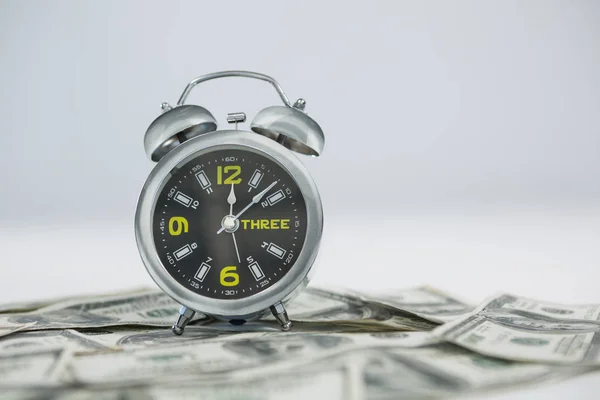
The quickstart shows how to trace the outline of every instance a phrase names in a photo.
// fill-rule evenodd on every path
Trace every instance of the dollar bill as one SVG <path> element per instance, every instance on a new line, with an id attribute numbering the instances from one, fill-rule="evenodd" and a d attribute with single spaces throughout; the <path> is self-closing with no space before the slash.
<path id="1" fill-rule="evenodd" d="M 442 323 L 448 322 L 459 316 L 464 315 L 472 311 L 475 307 L 454 296 L 440 290 L 427 286 L 422 287 L 384 292 L 373 294 L 362 294 L 363 298 L 381 303 L 409 312 L 433 322 Z"/>
<path id="2" fill-rule="evenodd" d="M 72 354 L 68 347 L 50 347 L 33 351 L 29 349 L 22 350 L 2 351 L 0 354 L 0 387 L 12 386 L 51 385 L 57 385 L 61 383 L 60 380 L 63 370 L 71 358 Z"/>
<path id="3" fill-rule="evenodd" d="M 372 326 L 372 330 L 381 329 L 408 330 L 430 330 L 439 325 L 413 314 L 389 305 L 368 301 L 350 293 L 343 293 L 314 288 L 307 288 L 288 305 L 288 313 L 293 320 L 306 323 L 325 322 L 330 324 L 367 325 Z"/>
<path id="4" fill-rule="evenodd" d="M 486 302 L 483 311 L 488 312 L 508 311 L 513 314 L 536 318 L 544 317 L 546 318 L 572 322 L 586 321 L 600 323 L 600 304 L 574 305 L 569 305 L 553 303 L 535 300 L 524 297 L 507 294 L 500 294 L 492 297 Z"/>
<path id="5" fill-rule="evenodd" d="M 120 327 L 110 327 L 83 329 L 78 330 L 79 334 L 87 336 L 109 348 L 119 349 L 144 348 L 176 344 L 181 344 L 187 342 L 199 342 L 209 339 L 235 334 L 251 332 L 262 332 L 281 333 L 279 324 L 274 321 L 257 321 L 249 322 L 241 326 L 230 324 L 224 321 L 218 321 L 205 325 L 189 325 L 182 336 L 176 337 L 170 329 L 158 328 L 148 328 L 128 326 Z M 298 322 L 294 325 L 293 333 L 371 333 L 379 337 L 400 338 L 405 338 L 404 343 L 411 341 L 420 343 L 440 341 L 427 332 L 398 332 L 394 330 L 381 329 L 376 331 L 371 327 L 363 325 L 354 326 L 341 324 L 319 323 L 308 323 Z M 358 334 L 355 338 L 361 338 Z"/>
<path id="6" fill-rule="evenodd" d="M 121 349 L 148 348 L 158 346 L 167 346 L 175 344 L 180 345 L 189 342 L 200 342 L 209 339 L 235 334 L 237 331 L 224 331 L 220 329 L 214 329 L 202 326 L 188 326 L 182 336 L 175 336 L 170 329 L 150 328 L 126 326 L 124 327 L 111 327 L 84 329 L 79 329 L 79 335 L 89 338 L 97 342 L 102 344 L 104 348 Z"/>
<path id="7" fill-rule="evenodd" d="M 71 365 L 79 389 L 61 389 L 55 393 L 57 398 L 76 399 L 104 398 L 108 399 L 171 398 L 234 399 L 317 398 L 338 399 L 446 398 L 463 393 L 536 383 L 553 379 L 562 379 L 582 370 L 565 369 L 559 366 L 513 362 L 488 357 L 433 339 L 429 332 L 388 332 L 383 334 L 292 334 L 254 333 L 191 344 L 77 357 Z"/>
<path id="8" fill-rule="evenodd" d="M 427 287 L 374 295 L 347 291 L 308 288 L 286 307 L 295 324 L 292 332 L 282 333 L 278 323 L 271 318 L 254 321 L 238 326 L 201 316 L 186 328 L 183 336 L 174 336 L 169 328 L 178 315 L 179 305 L 159 291 L 153 290 L 115 295 L 70 299 L 50 303 L 32 312 L 10 312 L 0 316 L 0 363 L 0 398 L 133 399 L 193 398 L 220 399 L 330 398 L 337 399 L 447 398 L 470 392 L 559 379 L 589 371 L 589 366 L 600 365 L 600 325 L 594 305 L 566 306 L 503 294 L 493 297 L 475 309 L 455 297 Z"/>
<path id="9" fill-rule="evenodd" d="M 82 383 L 145 383 L 159 379 L 167 381 L 180 380 L 190 376 L 206 380 L 225 373 L 230 377 L 240 375 L 246 375 L 258 372 L 265 374 L 269 370 L 277 370 L 274 366 L 278 363 L 291 359 L 298 361 L 314 359 L 320 355 L 344 345 L 345 338 L 331 337 L 327 335 L 308 335 L 301 337 L 297 335 L 274 335 L 267 333 L 247 333 L 205 340 L 200 343 L 190 342 L 157 348 L 148 348 L 78 357 L 73 360 L 72 367 L 76 381 Z"/>
<path id="10" fill-rule="evenodd" d="M 110 348 L 117 349 L 147 348 L 158 346 L 165 346 L 190 342 L 200 342 L 210 339 L 248 332 L 263 332 L 280 333 L 281 329 L 278 323 L 274 321 L 261 321 L 249 322 L 242 326 L 233 325 L 223 321 L 218 321 L 207 325 L 195 326 L 197 325 L 188 326 L 182 336 L 175 336 L 170 329 L 134 327 L 132 326 L 79 329 L 80 334 L 88 336 Z M 346 328 L 342 325 L 296 323 L 293 332 L 360 332 L 360 327 L 352 327 Z M 369 331 L 367 328 L 362 331 Z"/>
<path id="11" fill-rule="evenodd" d="M 16 399 L 25 400 L 124 400 L 140 400 L 153 399 L 145 388 L 98 388 L 92 387 L 84 388 L 62 387 L 13 387 L 11 388 L 4 388 L 0 393 L 0 400 L 12 400 Z"/>
<path id="12" fill-rule="evenodd" d="M 81 356 L 74 359 L 72 364 L 75 378 L 80 383 L 125 382 L 143 383 L 156 377 L 169 380 L 189 375 L 208 377 L 226 372 L 229 376 L 245 376 L 258 372 L 263 374 L 270 370 L 277 371 L 290 362 L 296 365 L 310 362 L 325 356 L 353 348 L 376 347 L 417 347 L 440 341 L 427 332 L 391 332 L 351 334 L 324 334 L 257 332 L 218 336 L 211 338 L 202 337 L 202 331 L 199 337 L 192 338 L 184 342 L 174 340 L 159 347 L 141 348 L 90 356 Z"/>
<path id="13" fill-rule="evenodd" d="M 343 359 L 343 364 L 359 366 L 359 375 L 355 378 L 365 399 L 423 398 L 446 398 L 468 393 L 493 390 L 562 379 L 589 371 L 581 368 L 575 369 L 552 365 L 541 365 L 503 360 L 478 354 L 448 343 L 421 343 L 416 346 L 394 346 L 390 343 L 371 341 L 365 341 L 363 346 L 350 347 L 332 355 L 315 360 L 311 363 L 311 367 L 316 368 L 322 364 L 331 364 Z"/>
<path id="14" fill-rule="evenodd" d="M 102 297 L 95 297 L 91 299 L 80 299 L 61 302 L 27 313 L 13 313 L 0 315 L 0 329 L 11 329 L 16 328 L 26 330 L 63 329 L 125 325 L 162 326 L 171 326 L 178 315 L 180 306 L 164 293 L 153 290 L 132 294 Z M 207 319 L 204 315 L 197 313 L 194 320 Z M 34 325 L 23 326 L 34 322 Z"/>
<path id="15" fill-rule="evenodd" d="M 0 304 L 0 314 L 7 313 L 26 312 L 35 310 L 52 304 L 53 300 L 36 300 L 32 301 L 14 303 Z"/>
<path id="16" fill-rule="evenodd" d="M 158 326 L 171 326 L 177 317 L 180 306 L 163 293 L 155 290 L 149 290 L 132 294 L 101 297 L 81 298 L 59 302 L 32 312 L 0 314 L 0 330 L 23 329 L 28 330 L 80 328 L 131 325 Z M 289 305 L 288 313 L 298 325 L 296 329 L 330 331 L 372 331 L 384 329 L 391 330 L 431 330 L 437 325 L 417 316 L 389 305 L 366 301 L 352 295 L 309 289 L 303 293 Z M 206 324 L 212 320 L 198 313 L 193 321 Z M 276 329 L 276 324 L 272 321 L 264 323 Z M 35 322 L 35 326 L 23 326 Z"/>
<path id="17" fill-rule="evenodd" d="M 89 336 L 107 348 L 124 349 L 147 348 L 157 346 L 165 346 L 197 343 L 201 345 L 206 340 L 238 334 L 248 333 L 248 326 L 235 326 L 222 322 L 215 326 L 188 326 L 182 336 L 175 337 L 170 329 L 161 329 L 151 328 L 147 329 L 131 327 L 112 327 L 80 330 L 80 335 Z M 331 337 L 348 338 L 356 346 L 387 346 L 416 347 L 441 342 L 439 338 L 434 336 L 429 332 L 409 332 L 385 331 L 377 332 L 354 332 L 350 334 L 346 332 L 329 332 Z M 278 325 L 267 330 L 263 329 L 263 323 L 248 323 L 257 329 L 249 329 L 256 333 L 261 332 L 274 335 L 272 337 L 295 335 L 301 333 L 296 331 L 289 333 L 281 333 Z M 314 331 L 313 333 L 325 333 L 318 331 Z M 256 335 L 258 339 L 263 335 Z"/>
<path id="18" fill-rule="evenodd" d="M 53 347 L 69 347 L 75 351 L 92 351 L 110 348 L 91 337 L 89 337 L 74 330 L 42 330 L 44 331 L 23 332 L 15 334 L 0 340 L 0 352 L 19 350 L 37 351 L 38 350 Z"/>
<path id="19" fill-rule="evenodd" d="M 358 400 L 363 398 L 355 387 L 353 370 L 350 364 L 337 363 L 314 365 L 309 368 L 300 368 L 295 370 L 293 374 L 284 372 L 274 373 L 264 376 L 256 375 L 245 378 L 239 378 L 234 381 L 221 381 L 217 380 L 209 383 L 199 384 L 191 381 L 175 386 L 157 385 L 147 389 L 147 393 L 154 399 L 159 400 L 176 399 L 205 399 L 209 400 L 230 399 L 268 400 L 290 399 L 303 400 L 310 398 L 321 398 L 345 400 Z"/>
<path id="20" fill-rule="evenodd" d="M 369 350 L 363 356 L 368 357 L 368 361 L 365 365 L 363 379 L 369 398 L 396 398 L 399 393 L 412 393 L 416 396 L 437 397 L 445 398 L 457 394 L 512 387 L 569 377 L 574 372 L 560 367 L 507 361 L 481 355 L 447 344 L 440 344 L 431 346 L 413 349 Z"/>
<path id="21" fill-rule="evenodd" d="M 586 365 L 600 365 L 600 327 L 593 316 L 593 307 L 587 305 L 584 312 L 582 306 L 564 306 L 542 302 L 536 304 L 533 300 L 502 294 L 486 300 L 474 312 L 435 329 L 433 334 L 478 353 L 506 359 L 547 363 Z M 557 310 L 571 310 L 572 314 L 566 311 L 561 314 L 557 312 L 548 312 L 548 309 Z"/>
<path id="22" fill-rule="evenodd" d="M 58 303 L 70 301 L 90 301 L 94 299 L 110 296 L 121 296 L 139 293 L 157 291 L 155 289 L 144 286 L 116 292 L 112 293 L 106 293 L 98 295 L 84 295 L 42 299 L 3 304 L 0 304 L 0 314 L 5 313 L 20 313 L 32 311 Z"/>
<path id="23" fill-rule="evenodd" d="M 36 324 L 33 322 L 25 324 L 17 325 L 11 327 L 5 328 L 0 328 L 0 338 L 6 336 L 7 336 L 16 332 L 27 329 L 31 327 Z"/>
<path id="24" fill-rule="evenodd" d="M 330 364 L 330 363 L 297 370 L 292 374 L 286 373 L 277 373 L 264 376 L 242 377 L 234 381 L 218 377 L 210 381 L 185 380 L 170 384 L 147 384 L 128 387 L 88 386 L 84 388 L 78 387 L 62 387 L 38 389 L 21 388 L 0 392 L 0 400 L 7 398 L 35 399 L 46 398 L 72 400 L 132 400 L 151 399 L 155 400 L 182 399 L 224 400 L 229 399 L 267 400 L 292 399 L 303 400 L 307 398 L 325 398 L 333 400 L 358 400 L 364 398 L 357 392 L 352 367 L 345 363 Z"/>

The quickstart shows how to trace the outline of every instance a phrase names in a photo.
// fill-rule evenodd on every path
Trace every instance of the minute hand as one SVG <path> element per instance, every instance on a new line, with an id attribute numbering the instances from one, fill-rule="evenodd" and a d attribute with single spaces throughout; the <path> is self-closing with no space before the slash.
<path id="1" fill-rule="evenodd" d="M 265 189 L 253 197 L 251 202 L 236 215 L 234 216 L 234 220 L 236 220 L 253 205 L 259 203 L 265 194 L 274 187 L 277 183 L 277 181 L 275 181 Z M 220 234 L 224 229 L 223 227 L 217 231 L 217 234 Z"/>

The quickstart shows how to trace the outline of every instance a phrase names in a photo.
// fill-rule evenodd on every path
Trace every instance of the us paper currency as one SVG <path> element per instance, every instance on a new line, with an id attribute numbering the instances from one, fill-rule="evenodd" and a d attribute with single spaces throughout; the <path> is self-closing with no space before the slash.
<path id="1" fill-rule="evenodd" d="M 433 322 L 442 323 L 448 322 L 458 317 L 466 314 L 472 311 L 475 307 L 454 296 L 437 289 L 426 286 L 402 290 L 389 291 L 375 294 L 364 294 L 364 296 L 372 301 L 379 302 L 408 312 Z"/>
<path id="2" fill-rule="evenodd" d="M 446 398 L 453 394 L 457 394 L 533 383 L 564 378 L 570 376 L 573 372 L 557 366 L 537 365 L 500 360 L 473 353 L 448 344 L 442 344 L 413 349 L 369 350 L 364 351 L 362 356 L 369 358 L 364 367 L 364 384 L 368 393 L 368 399 L 398 398 L 399 393 L 412 393 L 414 397 L 437 397 Z"/>
<path id="3" fill-rule="evenodd" d="M 267 376 L 255 376 L 250 379 L 240 378 L 234 381 L 225 381 L 218 378 L 212 381 L 199 381 L 195 380 L 181 381 L 170 384 L 150 384 L 131 387 L 111 388 L 104 385 L 84 388 L 77 387 L 34 389 L 20 388 L 0 392 L 0 400 L 19 398 L 31 399 L 46 398 L 73 400 L 134 400 L 151 399 L 155 400 L 186 399 L 220 400 L 227 399 L 270 400 L 290 399 L 299 400 L 322 398 L 329 400 L 358 400 L 364 398 L 360 389 L 356 387 L 357 377 L 351 365 L 344 363 L 330 363 L 303 369 L 298 369 L 293 372 L 274 373 Z"/>
<path id="4" fill-rule="evenodd" d="M 313 321 L 294 321 L 292 330 L 295 332 L 318 333 L 323 333 L 376 332 L 391 332 L 409 330 L 407 327 L 394 327 L 381 324 L 371 324 L 366 321 L 337 321 L 315 320 Z M 281 332 L 281 325 L 273 319 L 262 319 L 257 321 L 250 321 L 241 326 L 233 325 L 226 321 L 210 321 L 207 323 L 202 323 L 202 326 L 207 329 L 215 330 L 232 333 L 237 332 Z"/>
<path id="5" fill-rule="evenodd" d="M 589 371 L 591 366 L 598 365 L 600 323 L 596 305 L 566 306 L 507 295 L 495 296 L 474 310 L 468 303 L 435 289 L 424 287 L 374 295 L 339 290 L 307 289 L 286 308 L 295 325 L 292 332 L 283 333 L 273 319 L 252 321 L 240 326 L 201 317 L 186 328 L 183 336 L 174 336 L 170 330 L 180 306 L 161 292 L 154 290 L 106 296 L 81 297 L 45 303 L 33 312 L 15 312 L 35 305 L 12 305 L 0 318 L 0 398 L 133 399 L 201 398 L 206 399 L 274 399 L 278 398 L 349 399 L 446 398 L 468 393 L 559 379 Z"/>
<path id="6" fill-rule="evenodd" d="M 575 322 L 582 321 L 591 321 L 600 324 L 600 304 L 574 305 L 569 305 L 546 302 L 531 299 L 524 297 L 507 294 L 501 294 L 492 297 L 485 306 L 485 311 L 489 311 L 504 310 L 516 315 L 531 316 L 534 318 L 546 317 L 552 319 Z"/>
<path id="7" fill-rule="evenodd" d="M 221 337 L 202 341 L 200 346 L 197 342 L 190 342 L 157 348 L 139 349 L 77 357 L 71 364 L 75 379 L 78 383 L 96 383 L 111 382 L 132 384 L 132 382 L 143 383 L 159 380 L 173 381 L 193 376 L 200 380 L 206 380 L 219 374 L 225 374 L 229 377 L 243 375 L 263 374 L 280 369 L 277 365 L 292 360 L 302 363 L 336 351 L 345 346 L 351 346 L 351 338 L 328 335 L 286 335 L 267 333 L 245 333 L 237 335 Z"/>
<path id="8" fill-rule="evenodd" d="M 156 291 L 156 289 L 145 287 L 139 287 L 128 290 L 110 293 L 106 293 L 101 295 L 73 296 L 50 299 L 42 299 L 4 304 L 0 304 L 0 314 L 5 313 L 19 313 L 32 311 L 55 304 L 70 301 L 90 301 L 99 298 L 113 296 L 120 296 L 138 293 Z"/>
<path id="9" fill-rule="evenodd" d="M 20 325 L 16 325 L 12 327 L 6 328 L 0 328 L 0 337 L 6 336 L 12 334 L 21 330 L 24 330 L 35 325 L 35 322 L 31 322 L 29 323 Z"/>
<path id="10" fill-rule="evenodd" d="M 163 346 L 187 344 L 189 342 L 201 342 L 205 340 L 230 335 L 237 332 L 230 332 L 209 328 L 202 326 L 188 326 L 183 335 L 176 338 L 170 328 L 164 329 L 127 326 L 125 327 L 110 327 L 86 329 L 80 329 L 79 334 L 101 344 L 106 348 L 121 349 L 148 348 L 158 346 Z M 222 323 L 225 324 L 234 327 L 227 323 Z"/>
<path id="11" fill-rule="evenodd" d="M 64 301 L 27 313 L 13 313 L 0 315 L 0 329 L 9 329 L 18 328 L 24 330 L 60 329 L 95 327 L 123 325 L 171 326 L 178 314 L 180 306 L 164 293 L 153 290 L 135 294 L 131 294 Z M 201 314 L 197 314 L 195 320 L 206 318 Z M 35 322 L 35 326 L 22 326 Z"/>
<path id="12" fill-rule="evenodd" d="M 275 321 L 251 321 L 241 326 L 233 325 L 225 321 L 217 321 L 202 325 L 188 325 L 183 335 L 175 339 L 173 333 L 170 328 L 149 328 L 130 326 L 124 326 L 78 329 L 80 333 L 110 348 L 146 348 L 155 346 L 170 345 L 176 343 L 181 344 L 188 341 L 199 341 L 237 333 L 258 332 L 266 332 L 281 333 L 280 324 Z M 373 332 L 379 331 L 387 333 L 387 329 L 376 330 L 373 326 L 361 325 L 330 324 L 323 322 L 308 323 L 304 322 L 295 322 L 293 332 L 318 333 Z"/>
<path id="13" fill-rule="evenodd" d="M 12 400 L 16 399 L 25 400 L 44 400 L 48 399 L 75 400 L 141 400 L 152 399 L 146 390 L 139 388 L 122 389 L 122 388 L 83 388 L 61 387 L 57 386 L 55 387 L 19 387 L 3 388 L 0 392 L 0 400 Z"/>
<path id="14" fill-rule="evenodd" d="M 96 340 L 92 337 L 89 337 L 74 330 L 44 330 L 38 331 L 16 333 L 0 341 L 0 352 L 5 352 L 21 350 L 26 350 L 32 352 L 51 347 L 69 347 L 75 351 L 93 351 L 107 349 L 109 347 Z"/>
<path id="15" fill-rule="evenodd" d="M 320 289 L 308 288 L 290 303 L 287 310 L 293 321 L 297 321 L 310 323 L 317 322 L 327 322 L 331 324 L 341 323 L 352 324 L 371 325 L 375 328 L 401 330 L 431 330 L 439 324 L 427 320 L 391 306 L 368 301 L 349 293 L 333 292 Z"/>
<path id="16" fill-rule="evenodd" d="M 309 368 L 298 368 L 291 373 L 287 370 L 272 373 L 266 376 L 241 377 L 232 383 L 226 384 L 219 381 L 201 384 L 194 382 L 189 382 L 176 386 L 156 385 L 147 389 L 147 393 L 154 399 L 160 400 L 174 399 L 238 399 L 274 400 L 287 399 L 304 400 L 312 398 L 320 398 L 346 400 L 358 400 L 363 398 L 362 393 L 356 387 L 356 374 L 352 364 L 336 362 L 327 364 L 313 365 Z"/>
<path id="17" fill-rule="evenodd" d="M 34 385 L 58 385 L 63 371 L 72 356 L 69 347 L 51 347 L 44 349 L 39 349 L 33 352 L 29 350 L 24 350 L 2 351 L 0 354 L 0 385 L 5 386 Z"/>
<path id="18" fill-rule="evenodd" d="M 269 370 L 278 370 L 291 362 L 296 366 L 330 355 L 357 348 L 412 348 L 440 342 L 427 332 L 392 332 L 352 334 L 319 334 L 254 332 L 220 336 L 211 339 L 199 337 L 183 342 L 173 340 L 170 345 L 166 345 L 159 348 L 145 348 L 77 357 L 72 363 L 75 378 L 79 383 L 122 382 L 147 382 L 154 377 L 170 380 L 190 375 L 207 377 L 211 374 L 225 373 L 229 375 L 246 376 L 256 373 L 265 374 Z"/>
<path id="19" fill-rule="evenodd" d="M 506 359 L 547 363 L 586 365 L 600 365 L 600 325 L 597 320 L 598 306 L 569 306 L 536 301 L 506 294 L 501 294 L 488 299 L 473 312 L 436 329 L 433 333 L 444 339 L 476 352 L 487 355 Z"/>

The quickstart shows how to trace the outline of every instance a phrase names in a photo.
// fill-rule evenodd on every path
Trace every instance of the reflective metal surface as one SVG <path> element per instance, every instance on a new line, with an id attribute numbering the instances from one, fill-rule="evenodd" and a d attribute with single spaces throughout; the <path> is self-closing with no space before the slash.
<path id="1" fill-rule="evenodd" d="M 291 330 L 292 323 L 288 316 L 287 312 L 284 306 L 281 302 L 279 302 L 270 307 L 270 311 L 271 311 L 273 315 L 279 323 L 282 331 L 287 331 Z"/>
<path id="2" fill-rule="evenodd" d="M 182 306 L 179 312 L 179 315 L 176 322 L 172 327 L 172 331 L 174 334 L 179 336 L 183 334 L 184 329 L 194 316 L 196 312 L 190 309 L 185 306 Z"/>
<path id="3" fill-rule="evenodd" d="M 178 102 L 177 105 L 183 105 L 193 88 L 200 83 L 203 82 L 214 79 L 228 77 L 243 77 L 261 80 L 271 83 L 274 87 L 285 105 L 289 107 L 293 107 L 278 82 L 271 77 L 263 74 L 249 71 L 233 70 L 231 71 L 225 71 L 208 74 L 200 76 L 194 79 L 187 85 Z"/>
<path id="4" fill-rule="evenodd" d="M 319 125 L 311 118 L 299 109 L 281 106 L 272 106 L 264 109 L 259 112 L 251 123 L 251 129 L 255 132 L 274 140 L 291 150 L 305 155 L 318 156 L 322 153 L 325 141 L 323 132 Z M 302 101 L 299 106 L 303 107 L 306 102 Z"/>
<path id="5" fill-rule="evenodd" d="M 135 220 L 135 230 L 138 248 L 147 270 L 157 285 L 178 302 L 194 310 L 229 320 L 236 319 L 250 320 L 268 312 L 270 307 L 279 302 L 284 302 L 296 294 L 308 283 L 312 266 L 317 256 L 322 233 L 323 215 L 320 197 L 316 186 L 309 173 L 296 156 L 275 142 L 262 136 L 243 131 L 218 131 L 196 137 L 177 147 L 163 158 L 152 171 L 143 188 L 139 198 Z M 157 196 L 167 181 L 173 168 L 185 165 L 190 159 L 206 153 L 222 149 L 238 149 L 254 152 L 269 158 L 284 168 L 297 183 L 305 200 L 307 212 L 307 230 L 304 244 L 293 267 L 281 280 L 258 294 L 245 298 L 234 300 L 208 298 L 197 294 L 178 283 L 166 270 L 162 264 L 154 246 L 152 223 Z"/>
<path id="6" fill-rule="evenodd" d="M 162 106 L 164 113 L 155 119 L 146 131 L 144 139 L 144 145 L 146 153 L 152 161 L 158 161 L 165 155 L 184 141 L 205 133 L 214 131 L 217 127 L 216 121 L 210 112 L 201 106 L 193 105 L 185 105 L 172 108 L 164 102 Z"/>
<path id="7" fill-rule="evenodd" d="M 145 140 L 146 153 L 154 161 L 160 160 L 163 156 L 188 139 L 209 132 L 216 130 L 216 120 L 205 108 L 195 105 L 183 105 L 193 88 L 202 82 L 214 79 L 229 77 L 242 77 L 262 80 L 271 83 L 278 93 L 284 105 L 268 107 L 257 114 L 251 125 L 253 131 L 274 140 L 292 151 L 305 155 L 318 156 L 322 153 L 324 145 L 324 135 L 319 125 L 303 111 L 306 105 L 305 99 L 300 98 L 292 105 L 278 82 L 269 76 L 255 72 L 234 70 L 213 73 L 197 77 L 188 83 L 174 109 L 167 103 L 162 104 L 164 113 L 153 122 L 146 133 Z M 233 113 L 228 115 L 228 122 L 236 124 L 245 120 L 245 113 Z"/>

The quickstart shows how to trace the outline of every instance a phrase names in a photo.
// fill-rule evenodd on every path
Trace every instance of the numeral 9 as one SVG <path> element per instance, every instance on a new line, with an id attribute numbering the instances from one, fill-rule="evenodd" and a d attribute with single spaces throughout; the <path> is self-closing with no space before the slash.
<path id="1" fill-rule="evenodd" d="M 235 272 L 238 268 L 235 266 L 227 266 L 222 269 L 220 273 L 220 282 L 222 286 L 230 287 L 239 285 L 239 275 Z"/>
<path id="2" fill-rule="evenodd" d="M 241 166 L 233 165 L 229 165 L 224 167 L 222 166 L 218 166 L 217 171 L 217 184 L 221 185 L 224 184 L 228 185 L 241 183 L 242 179 L 240 178 L 235 179 L 241 172 Z M 231 175 L 225 178 L 223 182 L 223 174 L 227 174 L 231 172 Z"/>
<path id="3" fill-rule="evenodd" d="M 188 222 L 186 218 L 182 217 L 171 217 L 169 221 L 169 231 L 170 235 L 175 236 L 179 236 L 182 232 L 182 231 L 186 233 L 188 232 Z"/>

